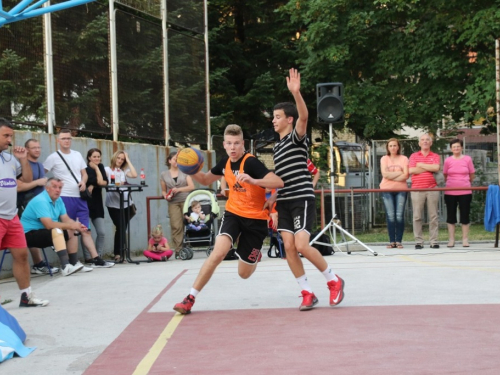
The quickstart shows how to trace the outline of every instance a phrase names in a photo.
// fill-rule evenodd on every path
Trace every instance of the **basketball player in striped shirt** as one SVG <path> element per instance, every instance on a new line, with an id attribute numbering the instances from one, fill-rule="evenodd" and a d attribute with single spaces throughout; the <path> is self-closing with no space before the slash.
<path id="1" fill-rule="evenodd" d="M 315 215 L 315 196 L 307 163 L 308 157 L 307 127 L 308 111 L 300 92 L 300 75 L 296 69 L 290 69 L 287 79 L 287 85 L 297 104 L 289 103 L 279 103 L 274 107 L 273 120 L 274 129 L 279 135 L 280 139 L 274 146 L 274 154 L 275 174 L 283 180 L 284 186 L 266 202 L 266 207 L 271 207 L 277 201 L 278 221 L 277 228 L 282 237 L 286 253 L 286 260 L 302 291 L 303 300 L 299 309 L 303 311 L 312 309 L 318 301 L 308 282 L 302 261 L 298 253 L 300 253 L 314 265 L 325 277 L 330 294 L 329 302 L 331 306 L 339 304 L 343 298 L 344 281 L 334 273 L 318 250 L 309 245 L 312 228 Z"/>
<path id="2" fill-rule="evenodd" d="M 424 211 L 424 207 L 427 203 L 427 208 L 429 220 L 429 239 L 431 248 L 436 249 L 440 247 L 438 243 L 438 232 L 439 226 L 438 213 L 439 191 L 412 191 L 411 196 L 413 211 L 413 228 L 415 240 L 415 249 L 423 249 L 423 243 L 422 224 Z M 439 155 L 431 151 L 432 139 L 429 134 L 422 134 L 419 139 L 419 145 L 421 150 L 412 154 L 409 160 L 409 172 L 411 176 L 412 185 L 412 189 L 422 189 L 433 188 L 437 186 L 434 173 L 440 171 L 440 159 Z"/>

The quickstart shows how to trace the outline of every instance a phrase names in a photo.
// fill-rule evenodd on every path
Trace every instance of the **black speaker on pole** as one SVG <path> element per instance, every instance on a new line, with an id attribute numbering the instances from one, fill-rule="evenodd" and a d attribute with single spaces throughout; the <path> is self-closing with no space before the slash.
<path id="1" fill-rule="evenodd" d="M 317 93 L 317 117 L 318 123 L 338 123 L 344 121 L 343 94 L 343 84 L 339 82 L 335 82 L 333 83 L 321 83 L 316 85 Z"/>

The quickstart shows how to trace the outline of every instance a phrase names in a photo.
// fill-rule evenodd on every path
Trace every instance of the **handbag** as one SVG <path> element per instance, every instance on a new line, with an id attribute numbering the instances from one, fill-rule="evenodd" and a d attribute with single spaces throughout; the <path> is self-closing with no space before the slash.
<path id="1" fill-rule="evenodd" d="M 131 206 L 130 204 L 130 219 L 131 219 L 136 215 L 137 211 L 137 209 L 135 204 L 134 202 Z"/>
<path id="2" fill-rule="evenodd" d="M 92 193 L 88 190 L 87 186 L 84 191 L 80 191 L 80 198 L 86 201 L 91 201 L 92 199 Z M 57 153 L 63 161 L 66 166 L 73 177 L 77 183 L 78 185 L 79 183 L 79 182 L 73 172 L 70 168 L 63 156 L 57 150 Z"/>

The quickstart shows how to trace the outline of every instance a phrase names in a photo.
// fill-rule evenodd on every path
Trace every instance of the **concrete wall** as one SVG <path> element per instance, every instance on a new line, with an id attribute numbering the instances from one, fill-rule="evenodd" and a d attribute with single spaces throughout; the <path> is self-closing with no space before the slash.
<path id="1" fill-rule="evenodd" d="M 117 142 L 95 139 L 74 137 L 72 143 L 72 149 L 80 152 L 86 161 L 87 150 L 96 147 L 102 151 L 102 162 L 104 166 L 108 166 L 113 153 L 119 150 L 123 150 L 127 152 L 132 163 L 139 174 L 141 167 L 145 170 L 147 187 L 141 192 L 133 193 L 133 199 L 137 207 L 137 214 L 131 221 L 130 228 L 131 250 L 136 251 L 146 248 L 148 238 L 147 227 L 146 196 L 161 196 L 160 177 L 161 172 L 167 169 L 165 163 L 167 152 L 167 147 L 144 144 Z M 13 145 L 24 145 L 25 141 L 31 138 L 38 139 L 43 149 L 39 161 L 43 162 L 49 154 L 57 150 L 56 136 L 44 133 L 15 131 Z M 152 200 L 151 205 L 151 226 L 162 224 L 165 236 L 170 239 L 170 225 L 168 216 L 167 202 L 163 200 Z M 114 227 L 105 207 L 105 219 L 107 231 L 105 246 L 105 253 L 113 253 Z M 205 163 L 202 170 L 207 171 L 215 164 L 215 156 L 213 152 L 205 153 Z M 1 269 L 11 271 L 11 256 L 7 255 Z M 52 250 L 46 251 L 50 261 L 58 264 L 57 256 Z M 139 177 L 128 181 L 132 183 L 139 183 Z M 5 277 L 8 272 L 1 272 L 0 277 Z M 79 255 L 83 260 L 83 254 L 80 248 Z M 176 151 L 171 146 L 169 152 Z"/>

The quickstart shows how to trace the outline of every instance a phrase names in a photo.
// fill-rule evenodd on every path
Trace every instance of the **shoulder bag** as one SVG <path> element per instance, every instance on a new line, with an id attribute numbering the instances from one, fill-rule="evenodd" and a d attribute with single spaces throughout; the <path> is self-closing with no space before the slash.
<path id="1" fill-rule="evenodd" d="M 84 191 L 80 191 L 80 198 L 86 201 L 90 201 L 92 199 L 92 195 L 88 188 L 86 187 Z M 73 172 L 70 168 L 63 156 L 57 150 L 57 153 L 63 161 L 66 166 L 73 177 L 77 183 L 78 185 L 79 183 L 79 182 Z"/>

